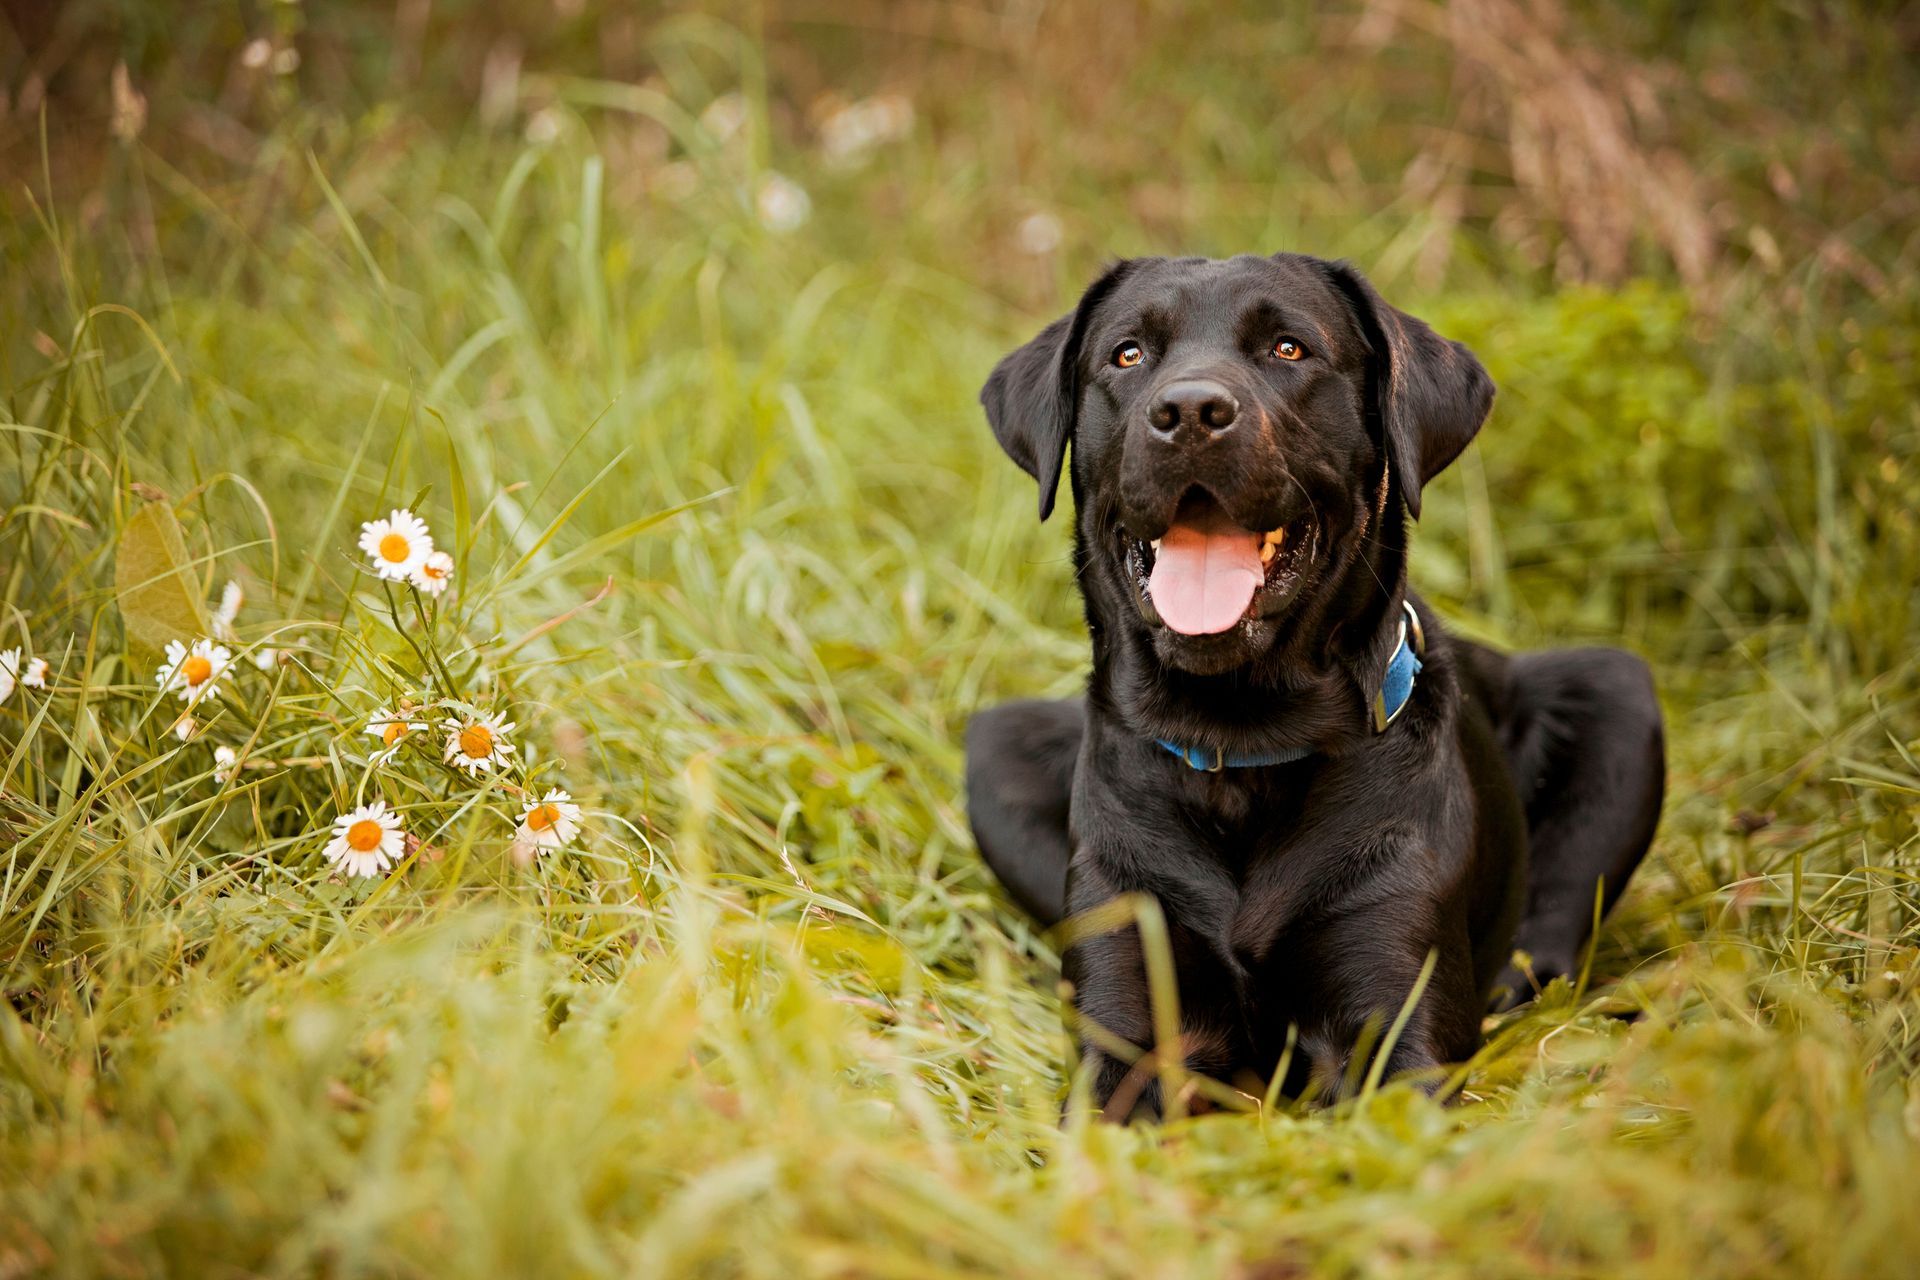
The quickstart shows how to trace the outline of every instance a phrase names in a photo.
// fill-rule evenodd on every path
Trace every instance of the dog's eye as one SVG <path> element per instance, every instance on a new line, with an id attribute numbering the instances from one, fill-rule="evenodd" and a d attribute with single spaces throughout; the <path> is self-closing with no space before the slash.
<path id="1" fill-rule="evenodd" d="M 1131 368 L 1141 363 L 1144 358 L 1144 351 L 1137 342 L 1128 341 L 1121 344 L 1112 353 L 1112 363 L 1121 368 Z"/>
<path id="2" fill-rule="evenodd" d="M 1305 348 L 1294 339 L 1290 337 L 1282 337 L 1277 341 L 1272 349 L 1272 354 L 1278 358 L 1290 361 L 1297 361 L 1305 357 L 1307 353 Z"/>

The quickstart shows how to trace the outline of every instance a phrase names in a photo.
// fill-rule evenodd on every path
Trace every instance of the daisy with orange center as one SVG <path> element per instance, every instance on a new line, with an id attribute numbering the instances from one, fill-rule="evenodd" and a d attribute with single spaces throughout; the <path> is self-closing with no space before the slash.
<path id="1" fill-rule="evenodd" d="M 405 839 L 401 818 L 387 809 L 385 801 L 378 801 L 341 815 L 334 821 L 333 834 L 324 854 L 338 872 L 352 876 L 371 877 L 379 874 L 400 860 L 404 853 Z"/>
<path id="2" fill-rule="evenodd" d="M 449 719 L 443 723 L 448 732 L 444 753 L 445 761 L 474 774 L 506 767 L 516 748 L 507 737 L 516 727 L 513 723 L 505 722 L 497 715 L 482 714 L 465 720 Z"/>
<path id="3" fill-rule="evenodd" d="M 516 840 L 541 850 L 557 849 L 569 844 L 578 836 L 581 826 L 581 809 L 564 789 L 553 788 L 540 800 L 527 802 L 516 833 Z"/>
<path id="4" fill-rule="evenodd" d="M 445 592 L 451 581 L 455 566 L 453 558 L 445 551 L 436 551 L 428 556 L 410 580 L 415 589 L 435 598 Z"/>
<path id="5" fill-rule="evenodd" d="M 232 659 L 229 649 L 208 639 L 199 639 L 189 648 L 178 641 L 170 641 L 166 648 L 166 660 L 157 676 L 157 682 L 162 691 L 172 691 L 189 704 L 194 704 L 215 691 L 221 678 Z"/>
<path id="6" fill-rule="evenodd" d="M 434 553 L 434 543 L 425 523 L 408 509 L 393 509 L 386 518 L 363 523 L 359 544 L 377 574 L 385 580 L 405 581 L 413 577 Z"/>
<path id="7" fill-rule="evenodd" d="M 413 733 L 426 733 L 430 728 L 430 723 L 410 717 L 411 708 L 403 704 L 398 711 L 383 708 L 370 717 L 363 733 L 378 739 L 382 744 L 373 757 L 375 763 L 385 763 L 396 755 L 406 737 Z"/>

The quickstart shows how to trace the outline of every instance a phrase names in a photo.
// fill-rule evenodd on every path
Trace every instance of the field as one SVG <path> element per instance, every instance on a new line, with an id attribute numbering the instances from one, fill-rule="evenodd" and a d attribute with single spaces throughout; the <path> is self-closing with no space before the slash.
<path id="1" fill-rule="evenodd" d="M 745 4 L 633 15 L 567 3 L 164 6 L 114 0 L 0 25 L 0 657 L 0 960 L 0 1275 L 1605 1276 L 1920 1276 L 1920 283 L 1920 23 L 1893 8 L 1387 0 L 1347 8 Z M 1266 1100 L 1164 1126 L 1103 1126 L 1076 1106 L 1056 947 L 1009 906 L 973 853 L 959 788 L 961 730 L 980 705 L 1076 689 L 1087 654 L 1063 517 L 1037 524 L 1030 482 L 998 452 L 974 400 L 992 361 L 1060 312 L 1111 256 L 1283 250 L 1350 257 L 1397 303 L 1475 348 L 1503 388 L 1481 442 L 1426 494 L 1414 580 L 1463 632 L 1504 644 L 1622 643 L 1655 662 L 1670 723 L 1671 782 L 1660 838 L 1581 977 L 1496 1020 L 1450 1105 L 1391 1081 L 1333 1110 Z M 444 594 L 375 576 L 360 528 L 399 507 L 418 513 L 452 563 Z M 378 801 L 401 819 L 394 868 L 343 877 L 325 855 L 338 817 Z M 487 715 L 515 749 L 500 768 L 463 768 L 458 729 Z M 580 832 L 560 849 L 534 843 L 553 787 L 582 806 Z M 220 648 L 164 688 L 169 640 Z M 387 716 L 421 728 L 390 744 L 365 730 Z"/>

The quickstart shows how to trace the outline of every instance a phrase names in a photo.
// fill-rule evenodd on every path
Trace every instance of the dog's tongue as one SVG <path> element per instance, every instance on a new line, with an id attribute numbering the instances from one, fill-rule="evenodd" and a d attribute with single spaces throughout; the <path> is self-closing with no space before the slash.
<path id="1" fill-rule="evenodd" d="M 1204 510 L 1190 511 L 1184 508 L 1162 539 L 1149 581 L 1149 591 L 1156 613 L 1173 630 L 1187 635 L 1212 634 L 1232 629 L 1244 615 L 1264 575 L 1260 554 L 1261 536 L 1237 525 L 1217 506 L 1208 504 Z"/>

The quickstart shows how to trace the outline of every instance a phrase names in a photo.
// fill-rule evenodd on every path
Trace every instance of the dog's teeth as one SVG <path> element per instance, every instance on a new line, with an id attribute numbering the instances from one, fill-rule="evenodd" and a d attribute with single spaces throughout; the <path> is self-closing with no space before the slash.
<path id="1" fill-rule="evenodd" d="M 1286 535 L 1285 526 L 1268 532 L 1264 536 L 1264 541 L 1268 546 L 1278 547 L 1284 543 Z"/>
<path id="2" fill-rule="evenodd" d="M 1150 541 L 1150 545 L 1156 554 L 1161 550 L 1162 539 L 1157 538 Z"/>
<path id="3" fill-rule="evenodd" d="M 1277 552 L 1277 546 L 1271 542 L 1265 542 L 1262 546 L 1260 556 L 1262 563 L 1266 564 L 1271 562 Z"/>

